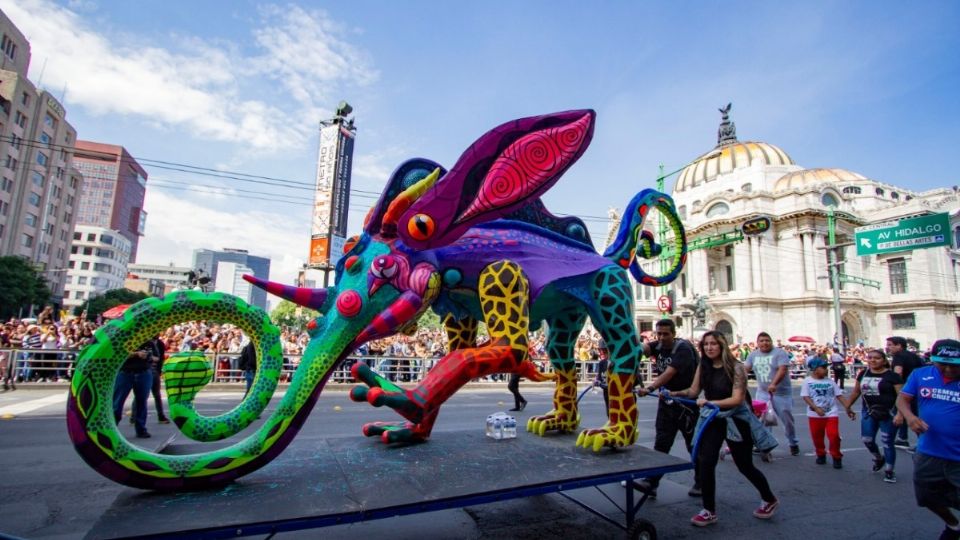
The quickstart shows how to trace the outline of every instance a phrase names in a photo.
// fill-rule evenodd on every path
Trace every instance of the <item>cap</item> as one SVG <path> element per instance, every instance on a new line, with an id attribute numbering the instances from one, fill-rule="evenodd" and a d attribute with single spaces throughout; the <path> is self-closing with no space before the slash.
<path id="1" fill-rule="evenodd" d="M 820 358 L 813 358 L 808 361 L 807 364 L 808 369 L 812 371 L 820 367 L 828 367 L 828 362 Z"/>
<path id="2" fill-rule="evenodd" d="M 943 339 L 935 342 L 932 348 L 931 358 L 932 362 L 949 364 L 960 365 L 960 341 L 949 339 Z"/>

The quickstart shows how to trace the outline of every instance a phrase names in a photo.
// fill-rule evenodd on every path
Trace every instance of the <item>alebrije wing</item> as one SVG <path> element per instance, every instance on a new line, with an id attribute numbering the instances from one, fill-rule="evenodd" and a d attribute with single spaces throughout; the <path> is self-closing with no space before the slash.
<path id="1" fill-rule="evenodd" d="M 392 202 L 402 192 L 426 177 L 438 168 L 442 176 L 447 171 L 440 165 L 430 160 L 422 158 L 415 158 L 406 161 L 397 167 L 391 175 L 377 203 L 368 213 L 365 219 L 363 227 L 364 231 L 371 235 L 377 234 L 380 230 L 384 215 Z"/>
<path id="2" fill-rule="evenodd" d="M 406 246 L 421 250 L 439 247 L 453 242 L 472 226 L 505 216 L 547 191 L 584 152 L 592 137 L 595 120 L 594 110 L 576 110 L 515 120 L 498 126 L 481 137 L 462 154 L 455 166 L 409 208 L 398 220 L 397 231 Z"/>

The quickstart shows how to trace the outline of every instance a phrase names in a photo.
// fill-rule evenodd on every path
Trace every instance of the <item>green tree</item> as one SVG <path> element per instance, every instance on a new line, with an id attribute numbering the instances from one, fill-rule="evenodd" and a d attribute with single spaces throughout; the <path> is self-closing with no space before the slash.
<path id="1" fill-rule="evenodd" d="M 418 328 L 433 330 L 442 328 L 442 324 L 439 316 L 431 309 L 427 309 L 420 317 L 417 322 Z"/>
<path id="2" fill-rule="evenodd" d="M 101 295 L 93 297 L 86 302 L 74 308 L 73 315 L 79 315 L 85 310 L 87 313 L 87 320 L 94 320 L 102 313 L 116 306 L 124 304 L 133 304 L 150 296 L 145 293 L 132 291 L 125 288 L 120 288 L 107 291 Z"/>
<path id="3" fill-rule="evenodd" d="M 42 306 L 50 300 L 51 293 L 44 278 L 28 260 L 18 256 L 0 257 L 0 319 L 4 320 L 20 314 L 21 307 L 26 314 L 31 305 Z"/>
<path id="4" fill-rule="evenodd" d="M 288 300 L 282 300 L 270 314 L 274 323 L 282 327 L 288 327 L 299 331 L 303 331 L 307 323 L 315 318 L 320 314 L 317 311 L 299 306 Z"/>

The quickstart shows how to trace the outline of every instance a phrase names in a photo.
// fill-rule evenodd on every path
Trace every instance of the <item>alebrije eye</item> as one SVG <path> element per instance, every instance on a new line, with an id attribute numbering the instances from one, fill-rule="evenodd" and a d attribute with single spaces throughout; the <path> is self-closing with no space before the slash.
<path id="1" fill-rule="evenodd" d="M 375 258 L 371 265 L 370 273 L 376 278 L 383 279 L 390 279 L 397 274 L 398 267 L 397 263 L 393 257 L 389 255 L 379 257 Z"/>
<path id="2" fill-rule="evenodd" d="M 423 241 L 428 239 L 433 235 L 436 226 L 433 218 L 425 214 L 416 214 L 408 221 L 407 229 L 410 236 L 415 239 Z"/>

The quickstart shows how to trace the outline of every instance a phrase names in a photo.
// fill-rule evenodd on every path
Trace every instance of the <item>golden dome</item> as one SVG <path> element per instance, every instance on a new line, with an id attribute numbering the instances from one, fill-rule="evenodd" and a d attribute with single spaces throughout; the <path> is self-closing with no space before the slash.
<path id="1" fill-rule="evenodd" d="M 793 161 L 782 149 L 774 145 L 762 142 L 737 142 L 723 144 L 704 154 L 683 169 L 678 178 L 674 191 L 679 192 L 713 180 L 720 174 L 728 173 L 741 168 L 748 167 L 757 162 L 771 166 L 795 165 Z"/>
<path id="2" fill-rule="evenodd" d="M 846 183 L 853 182 L 857 183 L 869 181 L 865 176 L 844 169 L 834 168 L 815 168 L 797 171 L 785 175 L 776 181 L 773 191 L 775 192 L 791 190 L 823 183 Z"/>

